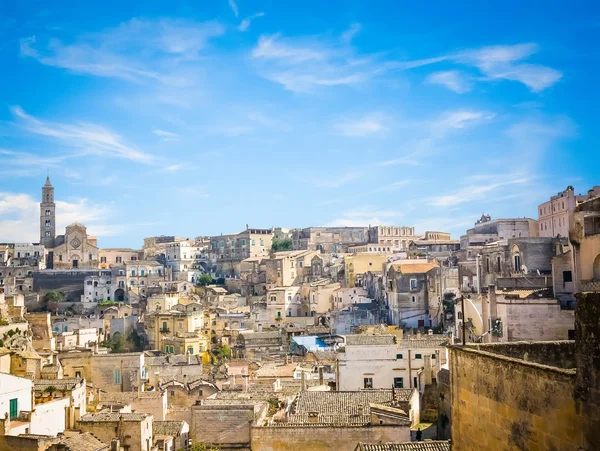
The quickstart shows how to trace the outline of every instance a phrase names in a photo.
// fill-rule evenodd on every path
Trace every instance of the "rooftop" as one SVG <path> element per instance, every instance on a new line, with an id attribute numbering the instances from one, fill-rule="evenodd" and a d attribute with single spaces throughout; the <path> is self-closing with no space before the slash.
<path id="1" fill-rule="evenodd" d="M 399 271 L 404 274 L 421 274 L 426 273 L 435 268 L 439 268 L 439 265 L 432 263 L 408 263 L 396 262 L 391 265 L 394 269 L 400 270 Z"/>
<path id="2" fill-rule="evenodd" d="M 79 433 L 71 435 L 65 435 L 59 438 L 59 444 L 65 446 L 68 451 L 103 451 L 109 449 L 109 445 L 102 442 L 90 433 L 86 432 L 87 433 Z"/>
<path id="3" fill-rule="evenodd" d="M 358 334 L 353 335 L 346 335 L 346 345 L 350 346 L 363 345 L 369 346 L 382 345 L 392 345 L 396 343 L 396 337 L 390 334 L 374 335 Z"/>
<path id="4" fill-rule="evenodd" d="M 78 378 L 71 378 L 67 379 L 40 379 L 34 380 L 34 391 L 43 391 L 52 386 L 56 391 L 68 390 L 72 390 L 80 386 L 84 381 L 84 379 Z"/>
<path id="5" fill-rule="evenodd" d="M 153 421 L 153 435 L 164 435 L 176 437 L 181 431 L 184 425 L 184 421 Z"/>
<path id="6" fill-rule="evenodd" d="M 422 442 L 391 443 L 368 444 L 364 443 L 359 443 L 355 451 L 451 451 L 451 445 L 450 441 L 436 441 L 426 440 Z"/>
<path id="7" fill-rule="evenodd" d="M 144 413 L 122 413 L 106 411 L 101 412 L 92 414 L 87 414 L 81 417 L 79 421 L 82 422 L 111 422 L 128 421 L 139 422 L 144 420 L 152 415 Z"/>

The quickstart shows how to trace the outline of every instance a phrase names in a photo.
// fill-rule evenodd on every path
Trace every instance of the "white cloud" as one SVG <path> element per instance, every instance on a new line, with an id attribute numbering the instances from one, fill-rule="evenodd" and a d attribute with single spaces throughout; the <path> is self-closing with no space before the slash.
<path id="1" fill-rule="evenodd" d="M 84 123 L 76 124 L 65 124 L 42 121 L 28 114 L 19 106 L 15 106 L 10 109 L 18 119 L 18 125 L 30 133 L 55 139 L 79 151 L 80 155 L 91 154 L 110 156 L 148 164 L 153 162 L 154 157 L 125 143 L 121 137 L 107 129 L 97 125 Z"/>
<path id="2" fill-rule="evenodd" d="M 446 71 L 435 72 L 431 74 L 426 78 L 426 82 L 430 84 L 439 84 L 457 93 L 465 93 L 470 91 L 472 87 L 472 84 L 461 72 L 454 70 Z"/>
<path id="3" fill-rule="evenodd" d="M 384 117 L 380 114 L 371 114 L 359 119 L 348 119 L 339 121 L 332 126 L 337 133 L 350 137 L 365 137 L 375 135 L 383 132 L 387 129 L 384 125 Z"/>
<path id="4" fill-rule="evenodd" d="M 552 86 L 562 78 L 562 73 L 546 66 L 521 62 L 539 51 L 538 45 L 531 43 L 522 43 L 524 44 L 491 46 L 462 52 L 453 56 L 454 60 L 459 63 L 475 66 L 490 80 L 502 79 L 516 81 L 524 84 L 534 92 L 540 92 Z"/>
<path id="5" fill-rule="evenodd" d="M 171 86 L 187 86 L 194 83 L 194 77 L 188 75 L 178 68 L 178 64 L 183 61 L 197 59 L 209 40 L 224 33 L 225 28 L 217 22 L 209 22 L 199 23 L 186 20 L 170 19 L 147 20 L 143 19 L 132 19 L 114 28 L 99 33 L 82 35 L 69 44 L 56 39 L 42 39 L 40 43 L 36 36 L 23 38 L 20 43 L 21 56 L 33 58 L 46 65 L 63 68 L 77 73 L 122 79 L 136 83 L 155 82 Z"/>
<path id="6" fill-rule="evenodd" d="M 14 242 L 39 242 L 39 201 L 26 194 L 0 192 L 0 240 Z M 64 228 L 75 221 L 80 222 L 87 226 L 89 235 L 104 236 L 113 235 L 122 231 L 121 227 L 108 222 L 112 208 L 108 205 L 94 204 L 84 198 L 72 202 L 56 201 L 57 234 L 64 233 Z"/>
<path id="7" fill-rule="evenodd" d="M 253 20 L 257 18 L 262 17 L 265 15 L 263 12 L 259 12 L 252 15 L 242 20 L 238 27 L 238 30 L 243 31 L 247 31 L 250 27 L 251 24 Z"/>
<path id="8" fill-rule="evenodd" d="M 392 210 L 381 209 L 371 206 L 366 206 L 346 211 L 341 213 L 340 217 L 333 220 L 325 225 L 328 226 L 336 227 L 350 226 L 363 226 L 383 224 L 390 224 L 399 220 L 404 215 L 400 212 Z"/>
<path id="9" fill-rule="evenodd" d="M 161 137 L 163 142 L 171 141 L 175 141 L 179 139 L 179 135 L 175 133 L 167 131 L 160 129 L 154 129 L 153 132 L 154 135 Z"/>
<path id="10" fill-rule="evenodd" d="M 410 61 L 385 61 L 381 54 L 360 55 L 343 39 L 333 39 L 320 36 L 301 38 L 285 38 L 278 34 L 261 36 L 251 55 L 259 66 L 259 71 L 263 77 L 280 84 L 286 89 L 297 92 L 313 92 L 317 87 L 330 86 L 353 86 L 362 84 L 372 79 L 394 71 L 406 70 L 440 61 L 444 58 L 434 58 Z"/>
<path id="11" fill-rule="evenodd" d="M 406 157 L 408 158 L 397 158 L 383 161 L 375 163 L 376 166 L 392 166 L 396 165 L 411 166 L 417 166 L 421 164 L 415 159 Z"/>
<path id="12" fill-rule="evenodd" d="M 358 171 L 346 171 L 339 174 L 334 172 L 315 180 L 315 185 L 326 188 L 338 188 L 361 178 L 362 173 Z"/>
<path id="13" fill-rule="evenodd" d="M 350 25 L 349 29 L 344 32 L 341 37 L 344 42 L 350 43 L 356 35 L 360 32 L 361 28 L 361 24 L 359 23 L 354 23 Z"/>
<path id="14" fill-rule="evenodd" d="M 232 11 L 237 18 L 239 15 L 239 11 L 236 2 L 233 0 L 228 0 L 228 3 Z"/>
<path id="15" fill-rule="evenodd" d="M 500 176 L 471 176 L 471 183 L 467 184 L 453 193 L 429 198 L 428 203 L 433 206 L 438 207 L 454 207 L 469 202 L 480 201 L 489 197 L 492 192 L 496 191 L 500 188 L 504 189 L 503 195 L 506 195 L 506 189 L 510 187 L 522 190 L 532 181 L 530 177 L 517 174 L 518 175 Z"/>
<path id="16" fill-rule="evenodd" d="M 494 118 L 494 114 L 482 111 L 462 110 L 457 110 L 444 113 L 440 118 L 431 123 L 431 129 L 434 134 L 443 134 L 453 130 L 464 129 Z"/>

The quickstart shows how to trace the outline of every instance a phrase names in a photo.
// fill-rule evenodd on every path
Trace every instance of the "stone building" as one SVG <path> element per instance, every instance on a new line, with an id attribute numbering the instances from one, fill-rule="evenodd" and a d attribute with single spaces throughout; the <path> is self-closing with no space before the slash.
<path id="1" fill-rule="evenodd" d="M 364 243 L 368 241 L 368 227 L 309 227 L 302 229 L 296 229 L 292 231 L 292 245 L 294 250 L 307 250 L 320 251 L 326 253 L 331 253 L 346 252 L 349 246 Z"/>
<path id="2" fill-rule="evenodd" d="M 126 262 L 144 260 L 142 251 L 129 248 L 105 248 L 99 250 L 99 268 L 106 269 L 110 268 L 115 265 L 121 265 Z"/>
<path id="3" fill-rule="evenodd" d="M 189 408 L 196 404 L 201 400 L 208 398 L 219 391 L 218 387 L 211 382 L 201 379 L 185 381 L 172 380 L 160 385 L 161 387 L 167 393 L 168 404 L 171 406 L 188 407 Z"/>
<path id="4" fill-rule="evenodd" d="M 123 413 L 117 412 L 103 411 L 98 413 L 84 415 L 77 423 L 77 429 L 83 432 L 87 432 L 91 433 L 100 440 L 105 443 L 111 443 L 114 438 L 118 438 L 120 445 L 127 449 L 145 451 L 152 451 L 153 447 L 153 416 L 145 413 Z"/>
<path id="5" fill-rule="evenodd" d="M 600 292 L 600 194 L 581 202 L 575 209 L 572 219 L 572 223 L 569 237 L 573 248 L 575 292 Z"/>
<path id="6" fill-rule="evenodd" d="M 217 267 L 217 274 L 228 275 L 240 275 L 241 261 L 251 257 L 268 257 L 271 249 L 274 233 L 273 229 L 252 229 L 247 227 L 246 230 L 236 234 L 215 236 L 211 238 L 210 247 L 210 252 L 214 254 Z"/>
<path id="7" fill-rule="evenodd" d="M 132 412 L 151 414 L 156 421 L 163 421 L 166 419 L 168 407 L 167 400 L 167 393 L 163 390 L 158 390 L 146 391 L 118 392 L 100 392 L 98 398 L 98 405 L 103 406 L 108 406 L 112 404 L 121 405 L 130 405 Z"/>
<path id="8" fill-rule="evenodd" d="M 568 186 L 565 190 L 550 198 L 550 200 L 539 205 L 538 210 L 539 237 L 568 237 L 570 225 L 574 211 L 578 204 L 592 197 L 600 195 L 600 186 L 596 186 L 589 190 L 587 195 L 576 195 L 573 186 Z"/>
<path id="9" fill-rule="evenodd" d="M 209 266 L 208 245 L 188 240 L 168 244 L 166 248 L 165 258 L 167 267 L 171 268 L 174 280 L 183 280 L 195 283 L 200 275 L 211 272 Z"/>
<path id="10" fill-rule="evenodd" d="M 281 330 L 277 331 L 259 332 L 244 332 L 239 334 L 236 345 L 232 350 L 234 357 L 241 359 L 253 359 L 258 356 L 265 355 L 281 355 L 285 353 L 284 349 L 286 348 Z"/>
<path id="11" fill-rule="evenodd" d="M 196 307 L 192 307 L 189 311 L 185 305 L 179 304 L 168 311 L 157 311 L 146 315 L 144 322 L 149 342 L 150 348 L 160 350 L 166 353 L 204 355 L 208 349 L 208 338 L 202 334 L 204 315 L 204 311 Z"/>
<path id="12" fill-rule="evenodd" d="M 409 243 L 408 249 L 411 255 L 420 255 L 433 256 L 439 258 L 444 258 L 449 256 L 454 252 L 460 250 L 460 241 L 451 239 L 450 233 L 427 231 L 423 237 L 416 238 Z"/>
<path id="13" fill-rule="evenodd" d="M 368 242 L 384 246 L 395 251 L 404 250 L 408 249 L 409 242 L 415 238 L 415 231 L 414 227 L 398 226 L 390 226 L 381 225 L 377 226 L 371 226 L 368 230 Z"/>
<path id="14" fill-rule="evenodd" d="M 363 279 L 365 274 L 370 271 L 382 271 L 383 265 L 389 260 L 385 254 L 375 253 L 359 253 L 345 256 L 344 260 L 345 272 L 345 287 L 356 287 Z"/>
<path id="15" fill-rule="evenodd" d="M 600 297 L 595 292 L 578 295 L 576 318 L 576 341 L 532 342 L 454 346 L 449 347 L 451 400 L 452 448 L 459 451 L 491 448 L 501 450 L 524 449 L 556 449 L 593 450 L 600 449 L 600 413 L 597 408 L 600 398 L 600 344 Z"/>
<path id="16" fill-rule="evenodd" d="M 200 380 L 203 376 L 203 362 L 200 355 L 184 354 L 177 355 L 175 354 L 165 354 L 159 351 L 145 351 L 145 365 L 147 369 L 148 379 L 148 385 L 155 387 L 160 387 L 172 381 L 183 382 L 190 382 Z"/>
<path id="17" fill-rule="evenodd" d="M 265 259 L 266 271 L 266 286 L 267 290 L 273 287 L 287 287 L 309 281 L 307 271 L 311 266 L 312 258 L 318 254 L 314 251 L 287 251 L 274 253 L 267 259 Z"/>
<path id="18" fill-rule="evenodd" d="M 398 339 L 392 334 L 385 335 L 347 335 L 345 344 L 339 351 L 337 357 L 337 377 L 338 389 L 342 391 L 368 389 L 380 389 L 393 386 L 397 388 L 418 388 L 418 373 L 429 364 L 431 368 L 439 369 L 446 364 L 446 346 L 449 340 L 445 337 L 438 335 L 425 335 L 415 338 Z"/>
<path id="19" fill-rule="evenodd" d="M 442 291 L 439 265 L 437 263 L 401 261 L 397 261 L 388 265 L 386 272 L 386 302 L 389 307 L 390 320 L 391 324 L 413 327 L 429 327 L 437 325 L 441 320 L 443 314 L 442 301 Z"/>

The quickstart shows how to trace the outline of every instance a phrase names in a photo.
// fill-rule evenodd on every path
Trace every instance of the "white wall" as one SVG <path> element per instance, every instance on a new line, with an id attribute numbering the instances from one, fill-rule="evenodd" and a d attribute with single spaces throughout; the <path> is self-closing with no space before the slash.
<path id="1" fill-rule="evenodd" d="M 17 398 L 18 400 L 18 411 L 32 411 L 32 392 L 33 384 L 31 380 L 7 374 L 0 374 L 0 417 L 4 418 L 6 414 L 10 414 L 10 400 Z"/>
<path id="2" fill-rule="evenodd" d="M 59 433 L 64 431 L 66 427 L 66 411 L 70 404 L 70 399 L 66 397 L 49 402 L 36 405 L 31 417 L 30 432 L 32 434 L 50 435 L 55 436 Z"/>

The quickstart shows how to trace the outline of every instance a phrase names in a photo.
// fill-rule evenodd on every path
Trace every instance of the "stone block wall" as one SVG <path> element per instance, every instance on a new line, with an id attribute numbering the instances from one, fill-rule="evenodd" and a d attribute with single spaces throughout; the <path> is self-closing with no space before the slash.
<path id="1" fill-rule="evenodd" d="M 254 421 L 254 406 L 242 405 L 203 405 L 192 407 L 192 417 L 190 427 L 190 437 L 195 441 L 200 441 L 204 443 L 217 446 L 220 448 L 250 446 L 251 436 L 250 431 Z"/>
<path id="2" fill-rule="evenodd" d="M 359 442 L 374 443 L 403 442 L 410 441 L 410 430 L 408 426 L 387 425 L 375 426 L 336 427 L 330 426 L 308 426 L 252 427 L 252 451 L 328 451 L 332 450 L 341 451 L 354 451 Z"/>
<path id="3" fill-rule="evenodd" d="M 452 430 L 453 450 L 457 451 L 482 449 L 497 450 L 538 450 L 555 449 L 576 450 L 583 442 L 580 426 L 583 417 L 573 398 L 573 389 L 576 370 L 555 368 L 466 347 L 452 346 L 450 350 L 450 366 L 452 370 L 450 380 L 452 403 Z"/>

